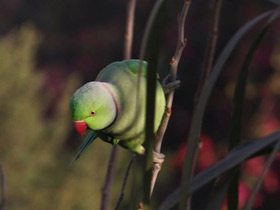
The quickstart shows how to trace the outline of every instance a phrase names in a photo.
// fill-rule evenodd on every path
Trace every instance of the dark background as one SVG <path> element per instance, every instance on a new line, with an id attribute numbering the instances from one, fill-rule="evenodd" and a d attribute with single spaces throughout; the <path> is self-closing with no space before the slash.
<path id="1" fill-rule="evenodd" d="M 94 80 L 99 71 L 109 63 L 123 59 L 123 51 L 127 1 L 53 0 L 1 0 L 0 5 L 0 161 L 3 167 L 6 181 L 6 209 L 98 209 L 101 195 L 100 191 L 104 179 L 111 146 L 100 141 L 94 143 L 86 154 L 71 167 L 67 167 L 81 140 L 73 130 L 68 112 L 69 99 L 74 90 L 85 82 Z M 208 23 L 212 1 L 197 0 L 192 2 L 186 28 L 187 45 L 181 59 L 178 71 L 178 77 L 182 82 L 181 87 L 176 91 L 172 115 L 163 144 L 163 152 L 167 155 L 166 162 L 160 175 L 156 191 L 158 203 L 177 185 L 184 153 L 184 149 L 193 110 L 193 100 L 197 88 L 209 31 Z M 279 129 L 280 57 L 279 20 L 271 27 L 255 55 L 250 72 L 246 97 L 243 128 L 244 140 L 260 137 Z M 198 163 L 198 172 L 209 166 L 226 154 L 225 146 L 228 138 L 232 96 L 236 78 L 248 49 L 256 34 L 261 29 L 259 25 L 254 28 L 241 41 L 227 63 L 210 99 L 203 125 L 202 136 L 203 145 Z M 272 3 L 262 0 L 253 1 L 245 0 L 224 0 L 222 6 L 216 57 L 237 29 L 256 16 L 275 7 Z M 167 1 L 163 39 L 161 46 L 159 75 L 161 80 L 168 74 L 170 61 L 175 49 L 177 40 L 177 16 L 184 1 Z M 256 209 L 278 209 L 279 183 L 278 158 L 268 174 L 263 187 L 257 198 Z M 241 179 L 240 206 L 245 203 L 266 160 L 262 157 L 245 163 Z M 138 58 L 144 28 L 153 3 L 146 0 L 137 3 L 132 58 Z M 128 162 L 130 153 L 121 149 L 113 189 L 112 207 L 116 201 L 124 171 Z M 199 200 L 193 202 L 199 210 L 201 204 Z M 128 196 L 123 205 L 130 200 Z M 131 182 L 127 190 L 132 188 Z"/>

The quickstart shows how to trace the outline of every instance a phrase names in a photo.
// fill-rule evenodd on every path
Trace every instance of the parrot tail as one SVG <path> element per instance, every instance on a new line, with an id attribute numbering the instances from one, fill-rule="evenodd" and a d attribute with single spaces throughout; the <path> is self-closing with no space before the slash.
<path id="1" fill-rule="evenodd" d="M 86 149 L 98 136 L 96 133 L 97 132 L 91 131 L 89 133 L 82 144 L 79 148 L 77 153 L 72 160 L 69 165 L 70 167 L 74 162 L 74 161 L 78 159 L 80 156 Z"/>

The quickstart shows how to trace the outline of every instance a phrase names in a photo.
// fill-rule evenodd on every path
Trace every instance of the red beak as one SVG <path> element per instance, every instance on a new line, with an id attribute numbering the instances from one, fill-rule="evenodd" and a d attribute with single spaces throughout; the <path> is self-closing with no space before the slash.
<path id="1" fill-rule="evenodd" d="M 87 124 L 85 122 L 81 121 L 74 121 L 74 125 L 75 129 L 81 136 L 85 135 L 86 130 L 87 128 Z"/>

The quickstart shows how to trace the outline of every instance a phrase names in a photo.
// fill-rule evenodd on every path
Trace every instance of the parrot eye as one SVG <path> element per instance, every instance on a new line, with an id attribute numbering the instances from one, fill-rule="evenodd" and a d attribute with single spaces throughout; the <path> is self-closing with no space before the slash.
<path id="1" fill-rule="evenodd" d="M 96 113 L 96 111 L 91 111 L 90 114 L 90 116 L 94 116 Z"/>

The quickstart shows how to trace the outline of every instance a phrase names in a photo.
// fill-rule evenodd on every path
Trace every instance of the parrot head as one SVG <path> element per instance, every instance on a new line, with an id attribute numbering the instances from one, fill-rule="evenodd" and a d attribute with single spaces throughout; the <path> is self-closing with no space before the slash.
<path id="1" fill-rule="evenodd" d="M 113 93 L 107 83 L 99 82 L 89 82 L 84 85 L 77 90 L 72 96 L 70 102 L 70 115 L 74 122 L 74 126 L 76 130 L 80 135 L 84 135 L 87 129 L 96 130 L 100 130 L 105 128 L 112 124 L 116 118 L 118 113 L 118 108 L 115 97 L 114 97 Z"/>

